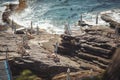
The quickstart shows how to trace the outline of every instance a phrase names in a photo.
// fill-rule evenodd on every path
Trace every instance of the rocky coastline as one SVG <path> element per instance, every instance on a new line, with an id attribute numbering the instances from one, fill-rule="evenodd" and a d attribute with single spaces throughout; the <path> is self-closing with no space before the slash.
<path id="1" fill-rule="evenodd" d="M 16 5 L 12 4 L 10 4 L 6 9 L 2 16 L 2 20 L 8 25 L 6 29 L 6 25 L 1 25 L 0 28 L 1 32 L 0 33 L 0 42 L 1 40 L 0 47 L 0 52 L 3 54 L 0 56 L 0 60 L 4 60 L 5 59 L 4 55 L 6 52 L 5 47 L 7 46 L 8 47 L 8 51 L 7 51 L 9 58 L 9 64 L 10 64 L 13 77 L 19 76 L 22 71 L 26 69 L 30 70 L 39 77 L 40 77 L 44 80 L 66 80 L 67 70 L 69 67 L 71 71 L 70 76 L 72 80 L 81 79 L 85 77 L 97 76 L 98 75 L 104 72 L 108 66 L 111 62 L 111 59 L 116 49 L 120 44 L 119 38 L 118 40 L 116 40 L 116 36 L 115 29 L 111 29 L 110 27 L 98 26 L 97 29 L 93 25 L 92 28 L 82 30 L 86 34 L 80 34 L 79 30 L 75 31 L 72 32 L 72 35 L 64 34 L 63 35 L 51 34 L 48 33 L 44 30 L 38 30 L 40 34 L 37 34 L 36 30 L 32 29 L 26 31 L 25 29 L 21 29 L 22 34 L 18 32 L 17 34 L 14 34 L 11 28 L 13 28 L 13 23 L 16 29 L 17 28 L 21 28 L 22 26 L 9 19 L 9 17 L 14 11 L 19 12 L 23 10 L 26 6 L 25 3 L 24 3 Z M 110 24 L 110 26 L 114 28 L 119 25 L 119 23 L 113 20 L 108 16 L 104 14 L 104 15 L 101 16 L 102 19 Z M 59 43 L 57 53 L 55 51 L 55 47 L 56 43 Z M 32 30 L 35 33 L 31 33 Z M 24 38 L 28 38 L 26 39 L 24 41 Z M 18 0 L 21 1 L 23 0 Z M 22 7 L 19 6 L 24 6 Z M 37 79 L 40 80 L 42 79 Z"/>

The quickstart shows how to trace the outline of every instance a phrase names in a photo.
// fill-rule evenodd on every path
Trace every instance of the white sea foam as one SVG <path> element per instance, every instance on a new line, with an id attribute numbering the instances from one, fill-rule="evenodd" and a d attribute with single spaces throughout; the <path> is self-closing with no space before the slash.
<path id="1" fill-rule="evenodd" d="M 87 24 L 92 25 L 96 25 L 96 19 L 97 14 L 87 13 L 89 14 L 84 14 L 83 17 L 84 15 L 84 19 L 83 19 Z M 108 23 L 107 23 L 101 19 L 101 14 L 98 14 L 98 24 L 97 25 L 108 25 Z"/>
<path id="2" fill-rule="evenodd" d="M 17 14 L 18 13 L 14 13 L 14 14 L 10 16 L 10 19 L 14 20 L 17 24 L 19 24 L 27 28 L 30 27 L 31 20 L 33 22 L 33 26 L 35 29 L 38 25 L 40 27 L 38 28 L 44 29 L 48 32 L 50 33 L 54 33 L 61 34 L 64 32 L 64 24 L 58 25 L 56 25 L 56 22 L 55 24 L 52 17 L 57 17 L 53 15 L 55 14 L 51 15 L 53 14 L 48 14 L 51 13 L 52 10 L 54 14 L 54 10 L 57 10 L 57 8 L 62 9 L 61 6 L 57 7 L 55 7 L 51 9 L 51 5 L 52 5 L 51 3 L 47 4 L 49 3 L 45 3 L 43 4 L 39 3 L 39 8 L 38 7 L 37 8 L 38 4 L 36 4 L 36 1 L 38 0 L 29 0 L 28 3 L 28 4 L 32 6 L 28 6 L 28 8 L 23 11 L 24 12 Z M 105 11 L 100 13 L 98 17 L 99 21 L 98 19 L 98 23 L 97 25 L 108 25 L 108 23 L 107 23 L 100 18 L 101 16 L 101 14 L 108 13 L 113 16 L 113 18 L 117 19 L 116 20 L 120 21 L 120 17 L 119 19 L 120 14 L 120 10 L 114 10 L 114 12 L 111 10 L 107 11 Z M 83 15 L 83 19 L 87 24 L 92 25 L 96 25 L 96 15 L 95 13 L 84 13 Z M 74 25 L 75 24 L 69 24 L 71 25 L 71 29 L 74 29 L 75 28 Z M 75 20 L 73 19 L 71 18 L 71 20 Z M 63 7 L 66 8 L 68 7 Z M 58 22 L 59 24 L 59 19 Z M 66 12 L 65 14 L 67 14 Z M 63 19 L 62 17 L 61 19 Z M 59 15 L 59 12 L 58 13 Z"/>
<path id="3" fill-rule="evenodd" d="M 1 5 L 5 6 L 3 5 L 14 4 L 19 4 L 18 0 L 16 1 L 12 1 L 6 2 Z"/>
<path id="4" fill-rule="evenodd" d="M 59 26 L 54 26 L 54 25 L 50 23 L 53 23 L 49 20 L 45 19 L 40 19 L 40 21 L 37 17 L 35 20 L 35 16 L 36 18 L 34 11 L 33 13 L 33 9 L 36 7 L 30 7 L 30 6 L 22 12 L 20 13 L 12 13 L 14 14 L 9 17 L 9 18 L 14 21 L 18 24 L 26 28 L 29 28 L 31 25 L 31 20 L 33 23 L 33 28 L 36 28 L 37 26 L 41 29 L 45 29 L 47 32 L 57 34 L 62 34 L 64 31 L 64 27 L 63 26 L 57 27 Z M 49 9 L 49 6 L 48 8 L 46 3 L 45 6 L 47 7 L 44 7 L 44 10 L 43 8 L 41 12 L 37 12 L 41 14 L 38 15 L 41 16 L 46 13 Z"/>
<path id="5" fill-rule="evenodd" d="M 35 29 L 38 25 L 40 29 L 44 29 L 48 32 L 51 33 L 62 34 L 64 31 L 64 24 L 63 26 L 59 26 L 58 24 L 58 26 L 54 26 L 53 23 L 52 25 L 50 20 L 42 20 L 42 19 L 39 21 L 35 21 L 37 22 L 33 21 L 33 26 Z M 15 14 L 10 17 L 12 19 L 17 23 L 23 26 L 28 28 L 29 26 L 30 28 L 30 24 L 33 19 L 31 18 L 33 17 L 29 17 L 28 14 L 29 14 L 33 11 L 32 10 L 26 9 L 25 12 L 24 12 L 20 14 Z M 90 14 L 85 14 L 83 15 L 83 19 L 87 24 L 92 25 L 96 25 L 96 15 L 94 14 L 92 14 L 88 13 Z M 100 18 L 101 17 L 101 15 L 97 16 L 100 17 L 98 18 L 99 20 L 97 25 L 108 25 L 108 23 L 107 23 Z M 112 13 L 114 18 L 116 18 L 118 20 L 119 19 L 120 20 L 119 18 L 117 18 L 119 15 L 120 14 Z M 70 26 L 73 27 L 75 26 Z"/>
<path id="6" fill-rule="evenodd" d="M 31 10 L 30 9 L 26 9 L 25 11 L 20 14 L 14 13 L 14 14 L 10 16 L 10 19 L 14 21 L 18 24 L 26 28 L 30 28 L 31 24 L 31 21 L 33 21 L 33 29 L 34 28 L 38 27 L 37 26 L 41 29 L 45 29 L 47 32 L 57 34 L 62 34 L 64 32 L 63 25 L 61 28 L 56 26 L 52 25 L 50 20 L 42 20 L 35 22 L 33 20 L 32 17 L 30 17 L 27 15 L 31 13 Z M 27 17 L 26 18 L 26 16 L 27 16 Z"/>

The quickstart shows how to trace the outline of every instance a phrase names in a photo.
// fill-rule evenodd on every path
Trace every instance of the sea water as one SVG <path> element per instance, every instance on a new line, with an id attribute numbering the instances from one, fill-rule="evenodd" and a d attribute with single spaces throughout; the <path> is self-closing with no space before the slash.
<path id="1" fill-rule="evenodd" d="M 115 9 L 119 9 L 120 7 L 120 0 L 27 0 L 27 3 L 28 7 L 22 12 L 18 14 L 15 13 L 11 16 L 9 17 L 12 19 L 17 23 L 25 27 L 30 27 L 31 20 L 33 22 L 33 26 L 34 28 L 38 26 L 42 29 L 46 29 L 49 32 L 53 31 L 58 34 L 63 33 L 64 29 L 64 25 L 67 23 L 70 24 L 71 27 L 75 25 L 78 20 L 79 20 L 81 15 L 83 15 L 83 20 L 85 20 L 91 24 L 95 24 L 95 22 L 96 14 L 102 12 Z M 0 5 L 1 5 L 7 2 L 15 2 L 18 0 L 0 0 Z M 106 23 L 99 18 L 100 19 L 99 24 L 104 24 Z M 118 17 L 115 17 L 120 15 L 118 14 L 111 14 L 116 18 Z M 2 10 L 0 10 L 0 11 L 4 11 Z"/>

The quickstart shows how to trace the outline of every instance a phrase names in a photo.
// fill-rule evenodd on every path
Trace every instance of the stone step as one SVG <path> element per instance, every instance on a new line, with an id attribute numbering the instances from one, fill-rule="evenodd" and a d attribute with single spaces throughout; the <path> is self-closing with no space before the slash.
<path id="1" fill-rule="evenodd" d="M 99 61 L 93 61 L 93 63 L 94 63 L 100 67 L 100 68 L 105 69 L 109 66 L 104 64 L 97 62 Z"/>
<path id="2" fill-rule="evenodd" d="M 106 43 L 102 43 L 101 45 L 101 43 L 91 42 L 86 42 L 86 44 L 91 45 L 95 47 L 99 47 L 104 49 L 111 50 L 115 49 L 115 46 L 111 44 Z"/>
<path id="3" fill-rule="evenodd" d="M 91 45 L 85 44 L 81 44 L 81 50 L 84 52 L 90 53 L 91 55 L 100 56 L 106 58 L 111 58 L 112 54 L 111 50 L 104 49 L 97 47 L 95 47 Z"/>
<path id="4" fill-rule="evenodd" d="M 105 43 L 110 42 L 110 39 L 103 36 L 97 35 L 98 36 L 88 35 L 86 37 L 85 35 L 82 39 L 87 41 L 88 42 L 92 42 L 101 43 Z"/>
<path id="5" fill-rule="evenodd" d="M 74 50 L 67 47 L 59 46 L 58 49 L 58 53 L 65 55 L 67 55 L 71 56 L 71 53 L 75 53 L 73 52 Z"/>
<path id="6" fill-rule="evenodd" d="M 66 43 L 68 44 L 63 44 L 59 46 L 58 51 L 59 49 L 59 52 L 64 54 L 65 53 L 76 53 L 77 51 L 77 54 L 80 49 L 82 52 L 89 53 L 90 55 L 99 56 L 101 57 L 110 59 L 112 55 L 112 54 L 111 50 L 103 49 L 105 48 L 96 47 L 91 45 L 85 44 L 81 44 L 81 46 L 76 46 Z"/>
<path id="7" fill-rule="evenodd" d="M 97 56 L 91 55 L 88 53 L 79 52 L 81 53 L 77 54 L 78 57 L 85 60 L 93 62 L 94 61 L 98 61 L 100 63 L 107 65 L 109 64 L 110 59 L 105 59 L 101 57 Z"/>
<path id="8" fill-rule="evenodd" d="M 89 61 L 81 58 L 78 59 L 78 57 L 75 57 L 71 59 L 74 61 L 75 61 L 81 65 L 80 68 L 85 69 L 83 70 L 88 70 L 92 69 L 95 70 L 100 69 L 104 69 L 108 66 L 107 65 L 100 63 L 98 61 L 98 64 L 96 60 L 96 64 L 94 60 L 93 61 Z"/>
<path id="9" fill-rule="evenodd" d="M 78 57 L 73 57 L 75 58 L 71 57 L 70 59 L 78 63 L 79 65 L 80 63 L 80 69 L 85 70 L 91 70 L 92 68 L 93 71 L 102 72 L 104 70 L 101 68 L 97 65 L 95 65 L 95 64 L 90 62 L 83 59 L 81 59 Z"/>

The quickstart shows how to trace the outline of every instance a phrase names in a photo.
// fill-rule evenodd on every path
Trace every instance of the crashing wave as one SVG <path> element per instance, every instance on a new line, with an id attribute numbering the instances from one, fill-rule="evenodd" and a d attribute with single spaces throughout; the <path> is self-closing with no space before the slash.
<path id="1" fill-rule="evenodd" d="M 50 0 L 51 1 L 43 0 L 45 1 L 39 0 L 40 1 L 36 0 L 27 0 L 27 4 L 28 6 L 25 10 L 18 14 L 19 13 L 15 13 L 9 17 L 14 20 L 16 23 L 21 25 L 25 27 L 29 27 L 30 25 L 31 20 L 33 22 L 33 26 L 35 29 L 37 25 L 38 26 L 42 29 L 46 29 L 48 32 L 53 33 L 51 32 L 58 33 L 63 33 L 64 31 L 64 25 L 67 21 L 71 26 L 71 28 L 74 27 L 75 22 L 77 22 L 79 20 L 80 14 L 83 14 L 83 20 L 87 22 L 88 24 L 92 25 L 96 25 L 96 13 L 100 12 L 99 18 L 98 18 L 99 20 L 98 25 L 108 25 L 107 23 L 102 20 L 101 20 L 100 16 L 101 17 L 102 12 L 104 12 L 104 9 L 101 13 L 101 9 L 96 11 L 88 12 L 89 11 L 97 6 L 97 10 L 98 9 L 101 7 L 98 8 L 98 5 L 100 5 L 100 3 L 92 5 L 89 5 L 84 7 L 84 5 L 80 6 L 77 4 L 78 5 L 74 5 L 78 2 L 76 0 L 76 3 L 72 5 L 69 1 L 65 3 L 71 4 L 71 5 L 67 5 L 63 4 L 63 6 L 60 1 L 54 1 L 54 2 Z M 119 12 L 116 15 L 116 13 L 112 15 L 115 16 L 117 18 L 119 16 Z"/>

